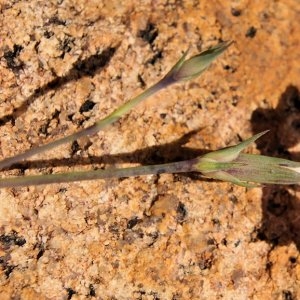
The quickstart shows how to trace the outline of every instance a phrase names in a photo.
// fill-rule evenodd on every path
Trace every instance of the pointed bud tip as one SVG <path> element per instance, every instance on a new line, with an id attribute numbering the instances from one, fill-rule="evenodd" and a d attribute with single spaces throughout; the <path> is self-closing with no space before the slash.
<path id="1" fill-rule="evenodd" d="M 187 50 L 166 76 L 165 79 L 169 79 L 170 81 L 175 82 L 184 81 L 192 79 L 198 76 L 208 68 L 210 64 L 230 46 L 234 41 L 226 41 L 218 44 L 186 60 L 185 59 L 189 51 L 190 47 L 189 46 Z"/>

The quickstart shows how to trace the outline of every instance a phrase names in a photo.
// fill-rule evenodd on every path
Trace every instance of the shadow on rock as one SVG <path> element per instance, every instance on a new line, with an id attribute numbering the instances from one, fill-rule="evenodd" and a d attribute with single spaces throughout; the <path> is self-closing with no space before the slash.
<path id="1" fill-rule="evenodd" d="M 110 47 L 104 50 L 100 53 L 94 54 L 83 60 L 79 59 L 78 61 L 74 63 L 72 67 L 67 74 L 61 77 L 57 76 L 51 81 L 47 83 L 43 86 L 36 89 L 31 96 L 30 96 L 18 107 L 14 109 L 13 113 L 0 117 L 0 127 L 8 122 L 13 121 L 21 115 L 27 110 L 28 106 L 32 104 L 39 97 L 43 95 L 52 90 L 57 90 L 69 82 L 77 80 L 85 76 L 93 76 L 104 68 L 108 65 L 116 50 L 118 46 L 116 47 Z M 6 64 L 13 64 L 10 60 Z M 19 49 L 15 49 L 16 52 Z"/>
<path id="2" fill-rule="evenodd" d="M 299 143 L 300 139 L 300 92 L 295 86 L 289 85 L 281 96 L 278 106 L 274 109 L 265 109 L 259 108 L 253 112 L 251 119 L 253 134 L 269 129 L 271 131 L 257 141 L 257 146 L 262 155 L 285 158 L 296 161 L 300 161 L 300 152 L 293 152 L 288 150 Z M 299 190 L 299 186 L 268 186 L 263 188 L 262 204 L 263 214 L 262 226 L 257 231 L 256 239 L 264 240 L 274 245 L 285 245 L 294 242 L 299 250 L 300 248 L 300 201 L 296 196 L 295 192 Z"/>

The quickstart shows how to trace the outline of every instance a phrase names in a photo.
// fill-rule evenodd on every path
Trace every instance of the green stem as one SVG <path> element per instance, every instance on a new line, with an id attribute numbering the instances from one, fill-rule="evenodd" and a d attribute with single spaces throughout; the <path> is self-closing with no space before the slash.
<path id="1" fill-rule="evenodd" d="M 210 64 L 214 60 L 229 47 L 232 42 L 223 42 L 187 60 L 185 60 L 188 50 L 184 54 L 171 69 L 166 75 L 165 77 L 138 96 L 130 100 L 114 111 L 109 115 L 103 119 L 98 121 L 93 125 L 76 133 L 70 135 L 44 145 L 34 147 L 18 155 L 0 161 L 0 169 L 8 167 L 20 161 L 27 159 L 32 156 L 49 150 L 66 143 L 74 141 L 83 136 L 95 134 L 97 132 L 116 121 L 126 114 L 135 106 L 158 91 L 174 83 L 195 78 L 200 75 L 203 71 L 207 69 Z"/>
<path id="2" fill-rule="evenodd" d="M 130 100 L 118 108 L 109 115 L 103 119 L 98 121 L 94 124 L 82 130 L 70 135 L 54 141 L 44 145 L 34 147 L 24 152 L 0 161 L 0 169 L 6 168 L 16 163 L 27 159 L 32 156 L 49 150 L 66 143 L 74 141 L 81 137 L 94 134 L 121 118 L 121 117 L 127 113 L 135 106 L 144 100 L 173 82 L 169 80 L 167 80 L 163 79 L 146 90 L 141 94 L 134 98 Z"/>
<path id="3" fill-rule="evenodd" d="M 118 178 L 136 176 L 152 174 L 171 173 L 189 172 L 194 171 L 194 167 L 196 160 L 190 160 L 171 163 L 146 166 L 131 167 L 127 168 L 117 169 L 110 168 L 105 170 L 98 170 L 88 171 L 72 172 L 57 174 L 41 175 L 37 175 L 20 177 L 8 178 L 0 179 L 0 188 L 9 187 L 25 186 L 36 185 L 48 184 L 53 183 L 62 183 L 78 181 L 101 179 L 114 178 Z"/>

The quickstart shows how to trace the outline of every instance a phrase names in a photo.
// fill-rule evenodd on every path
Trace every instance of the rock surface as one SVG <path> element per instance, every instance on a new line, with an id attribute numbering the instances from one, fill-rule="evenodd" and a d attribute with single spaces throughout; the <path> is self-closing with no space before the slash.
<path id="1" fill-rule="evenodd" d="M 195 157 L 203 152 L 234 144 L 264 129 L 272 131 L 249 151 L 299 160 L 300 88 L 300 34 L 300 4 L 298 0 L 212 1 L 110 1 L 31 1 L 0 1 L 0 124 L 1 158 L 11 156 L 38 144 L 55 139 L 89 125 L 160 79 L 190 45 L 192 55 L 223 40 L 235 40 L 234 44 L 199 79 L 174 86 L 158 94 L 105 131 L 74 144 L 60 147 L 17 168 L 2 172 L 2 177 L 66 171 L 160 163 Z M 300 267 L 299 260 L 300 238 L 300 203 L 298 187 L 267 187 L 248 190 L 226 183 L 203 180 L 194 174 L 178 175 L 165 175 L 103 180 L 33 187 L 1 189 L 0 194 L 0 299 L 271 299 L 300 299 Z"/>

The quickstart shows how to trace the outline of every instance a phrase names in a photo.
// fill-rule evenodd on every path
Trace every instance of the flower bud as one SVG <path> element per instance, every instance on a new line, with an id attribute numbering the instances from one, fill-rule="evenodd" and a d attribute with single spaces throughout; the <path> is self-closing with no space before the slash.
<path id="1" fill-rule="evenodd" d="M 198 76 L 209 67 L 210 64 L 229 47 L 232 43 L 232 41 L 226 41 L 228 42 L 223 42 L 209 49 L 204 51 L 197 55 L 190 58 L 191 59 L 185 60 L 188 53 L 188 49 L 181 58 L 169 72 L 164 78 L 171 80 L 175 82 L 183 81 L 192 79 Z"/>
<path id="2" fill-rule="evenodd" d="M 291 161 L 285 159 L 269 157 L 260 155 L 246 154 L 241 153 L 245 148 L 268 131 L 266 131 L 256 135 L 237 145 L 212 152 L 198 158 L 195 168 L 205 176 L 211 178 L 231 182 L 238 185 L 252 187 L 257 185 L 252 183 L 260 184 L 296 184 L 300 183 L 300 163 Z"/>

